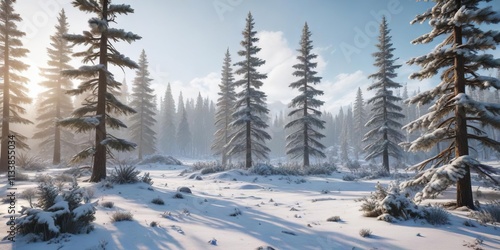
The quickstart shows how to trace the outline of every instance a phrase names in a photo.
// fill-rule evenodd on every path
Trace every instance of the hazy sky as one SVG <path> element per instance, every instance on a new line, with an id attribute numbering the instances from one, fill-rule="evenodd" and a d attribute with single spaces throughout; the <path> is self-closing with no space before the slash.
<path id="1" fill-rule="evenodd" d="M 428 23 L 409 25 L 413 17 L 429 8 L 433 3 L 411 0 L 146 0 L 115 0 L 115 4 L 121 3 L 130 4 L 136 13 L 126 16 L 119 16 L 111 26 L 133 32 L 143 37 L 140 41 L 131 44 L 123 43 L 117 45 L 120 51 L 136 61 L 143 48 L 148 57 L 153 86 L 157 91 L 157 95 L 163 95 L 169 81 L 172 85 L 175 101 L 181 89 L 185 97 L 194 98 L 199 92 L 216 100 L 224 52 L 229 48 L 233 63 L 242 60 L 237 56 L 247 13 L 251 11 L 255 20 L 255 28 L 260 39 L 259 45 L 262 49 L 259 56 L 267 62 L 260 70 L 268 74 L 268 79 L 264 81 L 263 89 L 268 96 L 268 103 L 279 101 L 287 104 L 296 93 L 288 89 L 289 84 L 296 79 L 291 75 L 303 26 L 306 21 L 312 33 L 313 45 L 318 55 L 318 71 L 323 80 L 317 87 L 326 93 L 322 98 L 326 103 L 325 109 L 334 112 L 341 106 L 348 105 L 353 102 L 357 88 L 361 87 L 366 98 L 372 94 L 365 89 L 370 83 L 366 76 L 375 72 L 371 53 L 375 52 L 379 27 L 380 15 L 385 14 L 388 20 L 398 62 L 403 65 L 398 72 L 398 82 L 407 83 L 410 90 L 420 89 L 424 90 L 435 84 L 437 80 L 418 81 L 408 80 L 408 75 L 419 68 L 404 65 L 408 59 L 428 52 L 433 46 L 411 45 L 411 40 L 430 30 Z M 38 68 L 46 65 L 46 49 L 49 43 L 49 36 L 53 34 L 58 13 L 63 7 L 67 14 L 71 33 L 80 33 L 88 28 L 87 21 L 90 16 L 75 9 L 68 0 L 33 0 L 16 2 L 15 8 L 24 20 L 19 26 L 28 36 L 23 40 L 30 53 L 26 62 L 32 66 L 27 73 L 31 80 L 30 87 L 32 97 L 40 90 L 37 84 L 40 80 Z M 119 81 L 125 78 L 130 86 L 135 75 L 134 71 L 117 69 L 113 72 Z M 500 11 L 500 1 L 492 1 L 495 10 Z M 75 59 L 73 65 L 80 66 L 79 59 Z M 488 28 L 499 30 L 500 24 Z M 500 58 L 500 52 L 494 51 L 495 56 Z"/>

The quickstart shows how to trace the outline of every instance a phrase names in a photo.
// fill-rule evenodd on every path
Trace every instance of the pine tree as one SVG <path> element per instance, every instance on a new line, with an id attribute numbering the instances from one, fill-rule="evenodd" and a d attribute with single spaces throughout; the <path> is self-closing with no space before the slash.
<path id="1" fill-rule="evenodd" d="M 136 111 L 120 102 L 113 93 L 119 91 L 121 83 L 113 79 L 113 75 L 108 69 L 108 64 L 134 69 L 139 68 L 136 63 L 116 50 L 113 41 L 125 41 L 130 43 L 141 38 L 137 35 L 123 30 L 109 27 L 110 23 L 115 23 L 116 15 L 133 13 L 134 11 L 129 5 L 117 4 L 111 4 L 109 0 L 76 0 L 71 3 L 80 10 L 84 12 L 97 15 L 88 21 L 91 27 L 90 31 L 84 31 L 82 35 L 65 35 L 65 38 L 77 45 L 86 45 L 89 49 L 73 55 L 83 57 L 82 63 L 92 63 L 92 65 L 85 65 L 76 70 L 67 70 L 62 72 L 66 75 L 75 78 L 86 78 L 76 89 L 67 92 L 73 95 L 79 95 L 91 90 L 93 95 L 85 101 L 82 107 L 77 109 L 72 113 L 72 117 L 62 120 L 59 124 L 73 129 L 78 133 L 95 130 L 95 145 L 84 150 L 74 156 L 72 160 L 77 161 L 93 155 L 93 170 L 90 182 L 98 182 L 106 178 L 106 159 L 107 153 L 111 153 L 111 149 L 122 151 L 129 151 L 135 148 L 135 144 L 109 134 L 106 130 L 107 126 L 113 129 L 126 128 L 125 124 L 118 119 L 111 116 L 111 112 L 120 115 L 128 115 Z"/>
<path id="2" fill-rule="evenodd" d="M 70 148 L 76 146 L 70 141 L 74 138 L 70 132 L 55 125 L 55 121 L 68 116 L 73 109 L 73 104 L 71 98 L 65 92 L 72 88 L 72 83 L 69 78 L 61 76 L 61 71 L 73 68 L 69 64 L 72 51 L 68 41 L 62 37 L 68 32 L 68 25 L 66 16 L 64 10 L 60 11 L 56 28 L 56 33 L 50 37 L 51 43 L 51 47 L 46 49 L 49 59 L 47 68 L 42 69 L 42 76 L 47 79 L 39 84 L 47 89 L 40 94 L 41 103 L 37 105 L 38 109 L 38 114 L 37 121 L 39 122 L 36 126 L 38 131 L 34 134 L 33 139 L 41 139 L 40 148 L 45 152 L 52 151 L 52 163 L 57 166 L 61 161 L 61 154 L 62 148 Z"/>
<path id="3" fill-rule="evenodd" d="M 422 198 L 432 197 L 446 189 L 450 186 L 456 184 L 457 195 L 456 200 L 458 207 L 464 206 L 474 208 L 471 184 L 470 170 L 474 170 L 487 177 L 493 169 L 481 163 L 469 155 L 469 140 L 479 141 L 484 145 L 500 151 L 500 143 L 493 139 L 489 138 L 483 130 L 483 126 L 479 127 L 473 122 L 479 122 L 483 125 L 490 125 L 498 129 L 500 128 L 500 108 L 497 104 L 482 102 L 473 99 L 466 91 L 466 87 L 473 89 L 489 89 L 493 87 L 497 93 L 500 88 L 500 79 L 481 75 L 481 70 L 500 67 L 500 60 L 485 52 L 495 49 L 500 40 L 500 34 L 495 30 L 483 31 L 481 28 L 489 24 L 496 24 L 500 22 L 500 15 L 492 10 L 492 6 L 484 6 L 487 1 L 473 0 L 449 0 L 447 1 L 436 1 L 435 6 L 414 19 L 412 23 L 428 21 L 433 30 L 414 40 L 412 44 L 424 44 L 434 41 L 439 37 L 443 36 L 443 40 L 428 54 L 408 60 L 408 64 L 422 66 L 421 70 L 411 75 L 411 79 L 426 79 L 441 73 L 441 82 L 434 88 L 424 92 L 410 99 L 410 103 L 416 103 L 423 105 L 434 102 L 427 113 L 404 127 L 409 131 L 424 130 L 423 134 L 408 145 L 410 151 L 429 150 L 439 142 L 443 142 L 446 146 L 436 155 L 414 166 L 415 169 L 423 170 L 429 165 L 431 167 L 416 176 L 414 180 L 403 183 L 403 186 L 424 185 L 423 191 L 416 196 Z"/>
<path id="4" fill-rule="evenodd" d="M 176 139 L 176 121 L 181 119 L 176 119 L 175 114 L 175 102 L 173 98 L 171 87 L 170 83 L 168 83 L 167 87 L 163 101 L 162 117 L 161 135 L 160 146 L 163 152 L 171 155 L 175 153 Z"/>
<path id="5" fill-rule="evenodd" d="M 286 154 L 294 158 L 302 157 L 303 161 L 302 167 L 307 168 L 310 164 L 310 156 L 326 157 L 322 150 L 326 147 L 319 141 L 325 136 L 317 130 L 324 129 L 325 122 L 321 118 L 322 112 L 318 109 L 325 103 L 315 98 L 318 96 L 323 95 L 323 91 L 315 89 L 313 86 L 317 84 L 321 81 L 321 77 L 316 76 L 317 72 L 314 70 L 317 66 L 317 62 L 311 62 L 318 56 L 312 52 L 313 48 L 310 31 L 306 22 L 302 31 L 299 53 L 297 57 L 298 63 L 293 66 L 294 70 L 293 75 L 300 79 L 290 84 L 289 87 L 299 90 L 300 94 L 293 99 L 288 107 L 292 108 L 288 115 L 292 120 L 284 126 L 287 129 L 291 129 L 291 133 L 287 135 Z"/>
<path id="6" fill-rule="evenodd" d="M 2 118 L 1 127 L 2 131 L 0 155 L 0 172 L 8 172 L 8 155 L 9 137 L 14 136 L 15 145 L 17 149 L 30 149 L 26 143 L 27 138 L 21 134 L 10 129 L 10 124 L 33 124 L 27 119 L 20 116 L 27 112 L 21 105 L 31 103 L 31 99 L 25 94 L 28 90 L 25 85 L 29 80 L 20 74 L 29 67 L 19 59 L 25 57 L 29 51 L 22 47 L 23 43 L 20 39 L 25 36 L 25 33 L 17 29 L 16 23 L 23 21 L 20 15 L 14 12 L 13 4 L 15 0 L 2 0 L 0 3 L 0 51 L 1 61 L 0 76 L 3 80 L 0 86 L 2 90 L 2 110 L 1 108 Z"/>
<path id="7" fill-rule="evenodd" d="M 204 135 L 207 131 L 207 127 L 205 123 L 204 114 L 205 114 L 204 101 L 199 91 L 196 101 L 194 112 L 192 131 L 193 131 L 193 151 L 194 155 L 199 157 L 203 154 L 204 144 Z"/>
<path id="8" fill-rule="evenodd" d="M 215 137 L 211 148 L 215 154 L 221 156 L 221 161 L 223 166 L 227 165 L 228 157 L 228 145 L 232 131 L 230 125 L 233 120 L 232 114 L 234 110 L 235 99 L 235 94 L 234 79 L 231 64 L 231 57 L 228 48 L 224 58 L 221 77 L 221 82 L 219 85 L 220 90 L 218 94 L 219 96 L 217 103 L 217 111 L 215 117 L 215 124 L 216 128 Z"/>
<path id="9" fill-rule="evenodd" d="M 178 148 L 180 155 L 185 156 L 190 155 L 192 151 L 191 149 L 192 139 L 190 128 L 187 117 L 187 113 L 185 107 L 179 105 L 180 113 L 181 113 L 181 117 L 178 128 L 177 133 L 177 137 L 176 137 Z M 182 97 L 182 92 L 181 95 Z"/>
<path id="10" fill-rule="evenodd" d="M 367 152 L 366 159 L 372 159 L 376 157 L 382 156 L 382 167 L 386 173 L 390 173 L 389 164 L 389 156 L 396 158 L 402 157 L 401 147 L 397 144 L 404 140 L 404 136 L 400 132 L 401 125 L 397 120 L 405 118 L 401 113 L 402 108 L 394 104 L 402 99 L 394 96 L 391 89 L 402 87 L 399 83 L 394 82 L 392 79 L 398 75 L 394 71 L 402 65 L 394 65 L 394 61 L 398 60 L 393 58 L 393 52 L 394 50 L 386 19 L 383 17 L 380 27 L 379 43 L 376 45 L 379 51 L 374 53 L 375 61 L 374 65 L 379 69 L 377 73 L 372 74 L 368 77 L 375 80 L 369 87 L 368 90 L 377 90 L 376 95 L 366 102 L 373 105 L 371 118 L 365 125 L 371 128 L 365 135 L 363 140 L 369 144 L 363 149 Z"/>
<path id="11" fill-rule="evenodd" d="M 234 120 L 231 125 L 235 131 L 230 142 L 231 148 L 228 155 L 235 155 L 245 152 L 245 167 L 250 168 L 253 162 L 253 158 L 260 159 L 267 159 L 270 150 L 265 144 L 265 140 L 269 140 L 272 138 L 265 130 L 268 126 L 263 119 L 270 112 L 266 106 L 266 101 L 267 97 L 264 92 L 259 90 L 263 83 L 261 80 L 268 78 L 266 74 L 259 73 L 256 68 L 263 65 L 265 61 L 255 56 L 261 49 L 255 45 L 259 40 L 256 36 L 257 31 L 254 31 L 254 21 L 250 11 L 246 19 L 246 26 L 242 33 L 245 38 L 241 42 L 243 49 L 238 51 L 238 55 L 244 57 L 243 61 L 234 64 L 240 67 L 234 72 L 238 75 L 242 75 L 242 79 L 235 82 L 235 86 L 243 88 L 236 96 L 237 100 L 235 105 L 236 110 L 233 114 Z"/>
<path id="12" fill-rule="evenodd" d="M 355 157 L 357 160 L 359 157 L 359 153 L 362 149 L 362 136 L 365 132 L 365 127 L 366 117 L 363 97 L 362 93 L 361 88 L 358 88 L 358 89 L 355 100 L 353 109 L 353 113 L 354 127 L 353 125 L 354 132 L 353 130 L 354 136 L 354 141 L 353 145 L 354 149 Z"/>
<path id="13" fill-rule="evenodd" d="M 131 121 L 130 132 L 132 136 L 132 140 L 137 144 L 138 154 L 138 159 L 142 161 L 143 155 L 155 153 L 156 133 L 153 129 L 156 123 L 155 115 L 156 115 L 155 109 L 156 105 L 153 101 L 155 96 L 153 93 L 154 91 L 151 87 L 151 83 L 152 79 L 149 76 L 148 63 L 146 54 L 144 50 L 142 50 L 138 63 L 139 67 L 136 72 L 136 76 L 133 83 L 132 93 L 130 106 L 137 112 L 131 116 Z"/>

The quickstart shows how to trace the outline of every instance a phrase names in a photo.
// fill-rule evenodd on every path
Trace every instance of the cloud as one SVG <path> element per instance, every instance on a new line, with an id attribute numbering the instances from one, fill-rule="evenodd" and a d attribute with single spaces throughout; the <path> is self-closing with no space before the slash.
<path id="1" fill-rule="evenodd" d="M 328 80 L 321 82 L 321 88 L 324 92 L 324 94 L 321 98 L 321 100 L 325 101 L 324 109 L 335 114 L 337 113 L 340 107 L 344 107 L 350 105 L 354 102 L 356 95 L 357 89 L 361 88 L 363 95 L 363 97 L 365 100 L 371 97 L 370 93 L 365 89 L 370 85 L 371 81 L 367 79 L 367 75 L 363 71 L 359 70 L 352 73 L 343 73 L 336 76 L 332 81 Z"/>

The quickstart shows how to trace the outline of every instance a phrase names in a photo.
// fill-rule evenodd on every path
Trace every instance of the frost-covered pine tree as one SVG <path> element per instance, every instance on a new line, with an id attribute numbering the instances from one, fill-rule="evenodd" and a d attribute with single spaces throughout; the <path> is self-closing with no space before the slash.
<path id="1" fill-rule="evenodd" d="M 137 145 L 138 155 L 138 159 L 142 161 L 143 155 L 147 155 L 155 153 L 156 133 L 153 129 L 156 123 L 155 114 L 156 116 L 155 108 L 157 104 L 153 102 L 155 97 L 154 93 L 154 89 L 151 88 L 151 83 L 152 79 L 149 76 L 148 63 L 146 54 L 144 50 L 142 50 L 138 63 L 139 67 L 136 71 L 136 76 L 133 82 L 131 101 L 130 105 L 137 113 L 133 114 L 130 119 L 131 123 L 130 128 L 131 138 Z"/>
<path id="2" fill-rule="evenodd" d="M 260 159 L 267 159 L 270 149 L 265 145 L 265 141 L 272 138 L 265 130 L 268 126 L 263 118 L 269 113 L 266 103 L 267 97 L 265 93 L 259 90 L 263 84 L 262 80 L 267 78 L 267 75 L 258 72 L 257 67 L 261 66 L 266 62 L 255 56 L 261 49 L 255 45 L 259 40 L 256 36 L 257 31 L 254 31 L 254 19 L 249 11 L 246 21 L 246 25 L 243 34 L 244 38 L 241 42 L 243 49 L 237 53 L 245 59 L 234 64 L 239 67 L 235 72 L 237 75 L 241 75 L 243 78 L 235 82 L 235 86 L 243 88 L 236 96 L 235 111 L 233 114 L 234 120 L 231 124 L 234 132 L 229 143 L 231 147 L 228 155 L 233 155 L 245 153 L 245 167 L 250 168 L 253 162 L 253 158 Z"/>
<path id="3" fill-rule="evenodd" d="M 0 87 L 2 91 L 1 97 L 2 105 L 1 109 L 2 117 L 1 127 L 2 131 L 1 137 L 0 166 L 0 172 L 8 172 L 8 142 L 11 135 L 15 136 L 16 149 L 30 149 L 26 143 L 27 137 L 10 129 L 10 125 L 15 123 L 22 124 L 33 124 L 30 120 L 24 118 L 20 115 L 27 113 L 25 109 L 22 105 L 31 103 L 31 98 L 28 97 L 26 93 L 28 89 L 25 85 L 28 81 L 27 77 L 22 76 L 22 72 L 26 70 L 29 66 L 22 62 L 20 59 L 26 56 L 29 50 L 23 48 L 23 44 L 20 39 L 25 36 L 25 33 L 19 30 L 16 23 L 23 21 L 19 14 L 15 13 L 13 6 L 14 0 L 2 0 L 0 3 L 0 55 L 1 59 L 0 76 L 2 80 Z"/>
<path id="4" fill-rule="evenodd" d="M 234 105 L 236 100 L 235 95 L 234 79 L 231 64 L 231 57 L 228 48 L 224 58 L 221 76 L 221 82 L 219 85 L 220 90 L 218 94 L 219 96 L 216 106 L 217 106 L 217 111 L 215 117 L 215 124 L 216 128 L 215 137 L 211 148 L 215 155 L 220 155 L 222 165 L 225 166 L 228 160 L 228 152 L 230 137 L 231 133 L 232 133 L 230 125 L 233 120 L 232 114 L 234 110 Z"/>
<path id="5" fill-rule="evenodd" d="M 432 197 L 445 190 L 450 186 L 456 184 L 457 190 L 457 206 L 474 207 L 471 185 L 470 171 L 474 170 L 480 174 L 488 176 L 493 169 L 480 163 L 469 155 L 469 140 L 475 140 L 500 152 L 500 143 L 486 135 L 481 125 L 490 125 L 498 129 L 500 128 L 500 106 L 496 103 L 479 102 L 470 96 L 467 89 L 493 89 L 498 92 L 500 88 L 500 82 L 498 78 L 481 75 L 482 69 L 500 68 L 500 60 L 485 52 L 495 50 L 500 40 L 500 33 L 496 30 L 482 31 L 489 24 L 496 24 L 500 22 L 500 15 L 485 4 L 490 1 L 472 0 L 438 0 L 432 8 L 417 16 L 412 22 L 429 23 L 433 30 L 415 39 L 412 43 L 417 44 L 429 43 L 441 38 L 441 42 L 428 54 L 408 60 L 408 64 L 422 66 L 421 70 L 411 75 L 411 79 L 425 79 L 440 74 L 441 81 L 437 86 L 410 99 L 409 103 L 422 105 L 433 103 L 426 114 L 405 126 L 408 131 L 424 130 L 423 134 L 408 145 L 410 151 L 431 150 L 437 143 L 442 142 L 443 149 L 436 155 L 414 166 L 415 169 L 423 170 L 428 166 L 430 167 L 416 176 L 414 180 L 403 183 L 404 187 L 415 185 L 424 186 L 423 190 L 416 198 Z"/>
<path id="6" fill-rule="evenodd" d="M 378 67 L 378 72 L 372 74 L 367 77 L 374 80 L 372 84 L 368 87 L 368 90 L 376 90 L 375 96 L 369 99 L 367 103 L 373 105 L 370 118 L 365 125 L 371 129 L 365 135 L 363 141 L 367 143 L 364 150 L 367 154 L 366 157 L 367 160 L 382 156 L 382 168 L 386 173 L 390 173 L 389 164 L 389 157 L 400 158 L 402 155 L 402 151 L 398 143 L 402 142 L 405 138 L 399 129 L 403 126 L 397 121 L 405 117 L 400 113 L 402 108 L 396 104 L 402 99 L 394 95 L 391 89 L 400 88 L 400 84 L 393 81 L 396 76 L 395 70 L 401 66 L 394 64 L 397 59 L 393 55 L 394 48 L 389 33 L 390 31 L 385 17 L 383 17 L 380 27 L 379 43 L 376 45 L 378 52 L 373 53 L 375 60 L 374 66 Z"/>
<path id="7" fill-rule="evenodd" d="M 299 53 L 297 57 L 298 63 L 293 66 L 294 70 L 293 75 L 300 79 L 288 85 L 293 89 L 298 89 L 300 94 L 293 99 L 289 105 L 292 109 L 288 115 L 292 120 L 285 125 L 285 129 L 290 129 L 291 133 L 287 135 L 286 154 L 294 158 L 298 158 L 302 157 L 303 160 L 302 167 L 307 168 L 310 164 L 310 156 L 323 157 L 327 157 L 323 152 L 325 146 L 319 141 L 325 136 L 318 131 L 324 129 L 325 122 L 321 118 L 322 112 L 318 109 L 325 103 L 315 98 L 324 92 L 313 87 L 321 81 L 321 77 L 317 76 L 315 69 L 318 63 L 312 61 L 318 57 L 312 52 L 313 48 L 311 37 L 311 33 L 306 22 L 302 31 Z"/>
<path id="8" fill-rule="evenodd" d="M 162 105 L 161 116 L 161 129 L 160 133 L 161 135 L 159 143 L 161 150 L 165 153 L 171 155 L 175 153 L 176 149 L 176 122 L 176 118 L 175 109 L 176 111 L 175 103 L 172 92 L 170 83 L 168 83 Z"/>
<path id="9" fill-rule="evenodd" d="M 134 149 L 136 144 L 124 140 L 107 133 L 107 126 L 113 129 L 126 128 L 125 124 L 118 119 L 111 116 L 112 112 L 118 115 L 128 115 L 135 112 L 135 110 L 120 102 L 113 93 L 120 90 L 121 83 L 115 80 L 112 73 L 108 69 L 108 65 L 112 65 L 134 69 L 139 68 L 136 63 L 118 51 L 112 42 L 123 41 L 130 43 L 141 38 L 136 34 L 119 29 L 110 27 L 110 23 L 115 23 L 116 15 L 133 13 L 134 11 L 129 5 L 119 4 L 111 4 L 109 0 L 76 0 L 72 2 L 73 6 L 84 12 L 94 14 L 93 18 L 89 19 L 90 31 L 84 31 L 82 35 L 70 34 L 64 36 L 75 45 L 87 46 L 87 49 L 73 55 L 82 57 L 82 61 L 85 65 L 75 70 L 64 70 L 63 74 L 70 77 L 84 79 L 76 89 L 67 92 L 75 96 L 89 92 L 93 94 L 86 99 L 82 106 L 74 111 L 72 117 L 59 121 L 60 125 L 73 129 L 79 133 L 95 130 L 95 138 L 94 145 L 85 149 L 73 157 L 74 162 L 92 156 L 93 160 L 93 169 L 90 182 L 98 182 L 106 178 L 106 163 L 107 155 L 113 149 L 119 151 L 129 151 Z"/>
<path id="10" fill-rule="evenodd" d="M 364 102 L 361 88 L 358 88 L 355 100 L 353 107 L 353 120 L 354 124 L 353 129 L 354 139 L 353 144 L 355 156 L 357 160 L 359 157 L 359 153 L 362 149 L 362 136 L 365 132 L 365 128 L 366 118 Z"/>
<path id="11" fill-rule="evenodd" d="M 70 60 L 72 51 L 68 41 L 62 37 L 68 32 L 68 25 L 66 16 L 64 10 L 60 11 L 56 28 L 56 33 L 50 37 L 51 43 L 51 47 L 47 48 L 47 53 L 49 57 L 48 68 L 41 68 L 42 76 L 46 79 L 39 84 L 46 89 L 39 95 L 40 101 L 38 108 L 38 115 L 37 119 L 38 123 L 36 126 L 37 132 L 33 135 L 33 139 L 38 139 L 42 140 L 39 145 L 43 152 L 52 154 L 52 163 L 57 166 L 61 161 L 61 153 L 64 148 L 68 149 L 76 146 L 72 142 L 73 137 L 71 132 L 55 125 L 55 122 L 63 117 L 69 116 L 73 109 L 73 104 L 71 98 L 65 92 L 73 87 L 70 79 L 61 75 L 62 70 L 71 69 Z"/>
<path id="12" fill-rule="evenodd" d="M 176 136 L 177 144 L 179 152 L 180 155 L 184 156 L 191 155 L 192 151 L 191 149 L 192 143 L 192 137 L 189 124 L 187 117 L 187 113 L 185 108 L 184 105 L 180 106 L 179 104 L 179 106 L 181 117 L 178 128 Z M 182 92 L 181 95 L 182 97 Z"/>

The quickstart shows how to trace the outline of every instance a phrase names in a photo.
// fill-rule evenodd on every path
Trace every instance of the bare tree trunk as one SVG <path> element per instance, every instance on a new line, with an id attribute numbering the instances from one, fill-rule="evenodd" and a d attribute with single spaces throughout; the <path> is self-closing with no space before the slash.
<path id="1" fill-rule="evenodd" d="M 105 145 L 100 144 L 106 137 L 106 125 L 105 121 L 106 109 L 107 77 L 106 78 L 107 62 L 107 37 L 105 33 L 101 35 L 100 42 L 100 54 L 99 63 L 104 67 L 99 73 L 98 85 L 98 89 L 97 110 L 96 115 L 99 116 L 100 123 L 96 126 L 96 130 L 95 145 L 96 150 L 94 158 L 93 170 L 90 182 L 98 182 L 106 178 L 106 154 L 107 154 Z M 107 17 L 108 0 L 103 0 L 102 2 L 103 10 L 102 17 L 106 19 Z"/>
<path id="2" fill-rule="evenodd" d="M 54 129 L 55 129 L 54 139 L 53 160 L 53 165 L 55 165 L 60 164 L 61 158 L 61 133 L 60 128 L 57 124 Z M 58 98 L 56 102 L 56 111 L 55 115 L 57 119 L 61 119 L 61 110 L 60 112 L 61 106 L 61 100 L 59 96 L 62 94 L 61 91 L 60 79 L 58 82 L 57 90 L 57 94 Z"/>
<path id="3" fill-rule="evenodd" d="M 467 135 L 466 113 L 463 107 L 456 106 L 455 111 L 455 120 L 456 124 L 455 131 L 455 157 L 463 156 L 469 154 Z M 475 208 L 473 200 L 471 184 L 470 170 L 468 166 L 466 166 L 466 172 L 465 176 L 457 181 L 457 206 L 459 207 L 466 206 L 472 209 Z M 454 77 L 455 81 L 454 92 L 455 96 L 462 93 L 465 93 L 465 77 L 464 58 L 460 55 L 455 55 L 455 63 Z M 461 27 L 455 26 L 453 31 L 454 37 L 454 42 L 456 47 L 462 45 L 462 31 Z M 455 0 L 457 11 L 461 6 L 461 0 Z"/>
<path id="4" fill-rule="evenodd" d="M 9 37 L 7 33 L 4 39 L 4 46 L 5 46 L 3 59 L 4 63 L 3 68 L 3 78 L 4 82 L 3 89 L 3 102 L 2 125 L 1 153 L 0 166 L 0 172 L 8 172 L 8 137 L 10 132 L 9 121 L 9 108 L 10 104 L 9 77 L 9 42 L 8 44 Z"/>

